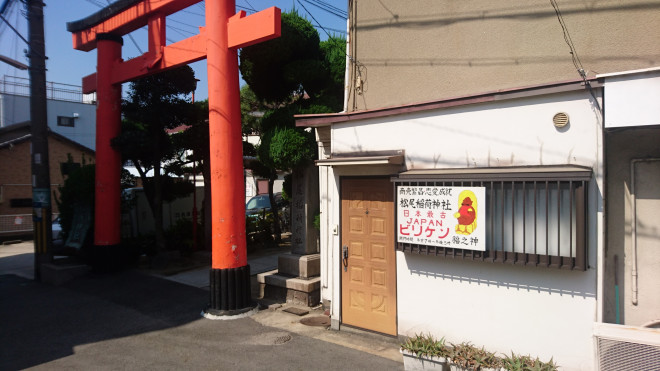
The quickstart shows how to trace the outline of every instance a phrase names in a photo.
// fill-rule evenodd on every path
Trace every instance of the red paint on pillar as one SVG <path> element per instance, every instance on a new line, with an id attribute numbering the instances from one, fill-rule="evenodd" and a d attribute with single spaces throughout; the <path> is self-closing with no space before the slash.
<path id="1" fill-rule="evenodd" d="M 120 194 L 121 154 L 111 147 L 110 140 L 120 134 L 121 114 L 121 84 L 112 84 L 112 72 L 113 66 L 121 62 L 121 38 L 103 35 L 99 35 L 97 43 L 97 78 L 96 143 L 96 160 L 94 241 L 95 245 L 116 245 L 120 243 Z"/>
<path id="2" fill-rule="evenodd" d="M 247 265 L 245 226 L 245 212 L 240 111 L 240 98 L 237 50 L 228 47 L 228 21 L 235 11 L 235 1 L 206 1 L 207 62 L 209 87 L 208 95 L 209 113 L 211 195 L 212 237 L 212 269 L 239 268 Z"/>

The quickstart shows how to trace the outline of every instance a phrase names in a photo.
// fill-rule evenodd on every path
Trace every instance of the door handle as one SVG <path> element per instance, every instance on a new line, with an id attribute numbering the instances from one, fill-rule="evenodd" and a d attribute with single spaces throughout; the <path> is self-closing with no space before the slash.
<path id="1" fill-rule="evenodd" d="M 345 272 L 347 271 L 348 261 L 348 245 L 343 245 L 342 248 L 342 263 Z"/>

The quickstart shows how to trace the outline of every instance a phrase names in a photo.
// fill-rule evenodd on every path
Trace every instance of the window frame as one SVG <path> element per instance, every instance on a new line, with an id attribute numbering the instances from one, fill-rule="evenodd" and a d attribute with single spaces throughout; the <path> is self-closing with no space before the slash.
<path id="1" fill-rule="evenodd" d="M 75 127 L 75 117 L 63 116 L 59 116 L 58 114 L 57 119 L 57 126 L 68 127 Z"/>

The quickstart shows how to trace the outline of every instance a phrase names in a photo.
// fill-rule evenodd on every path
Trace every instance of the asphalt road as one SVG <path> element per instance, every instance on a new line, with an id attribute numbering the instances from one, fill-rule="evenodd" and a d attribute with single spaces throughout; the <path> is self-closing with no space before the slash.
<path id="1" fill-rule="evenodd" d="M 37 369 L 55 370 L 60 369 L 126 369 L 257 370 L 399 370 L 403 368 L 402 363 L 348 347 L 310 337 L 281 328 L 266 326 L 249 317 L 223 321 L 204 319 L 199 314 L 208 301 L 208 291 L 133 271 L 110 274 L 88 274 L 60 286 L 51 286 L 0 271 L 0 370 Z"/>

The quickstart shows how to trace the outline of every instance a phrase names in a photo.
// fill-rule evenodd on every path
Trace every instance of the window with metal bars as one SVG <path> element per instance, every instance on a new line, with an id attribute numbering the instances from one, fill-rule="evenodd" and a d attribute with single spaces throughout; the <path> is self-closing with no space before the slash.
<path id="1" fill-rule="evenodd" d="M 547 166 L 543 167 L 411 170 L 393 178 L 394 186 L 486 187 L 486 251 L 480 251 L 397 242 L 396 249 L 405 252 L 488 262 L 551 267 L 567 269 L 586 270 L 587 187 L 592 175 L 591 169 L 579 166 Z"/>

